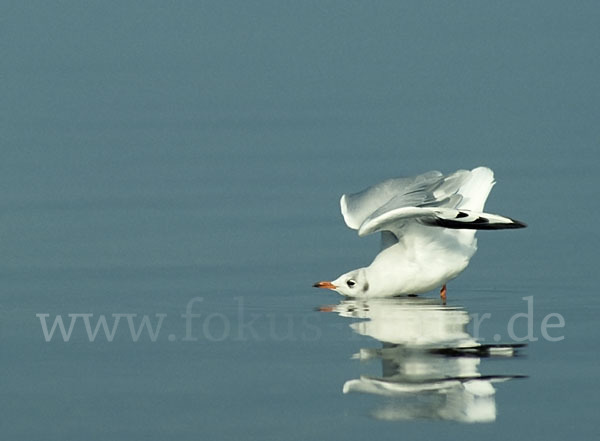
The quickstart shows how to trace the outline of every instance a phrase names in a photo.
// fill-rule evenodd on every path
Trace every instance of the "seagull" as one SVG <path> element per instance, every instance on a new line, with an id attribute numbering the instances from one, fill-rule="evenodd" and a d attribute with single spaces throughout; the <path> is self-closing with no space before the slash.
<path id="1" fill-rule="evenodd" d="M 369 266 L 350 271 L 331 281 L 315 282 L 314 287 L 330 289 L 349 297 L 363 298 L 421 294 L 439 288 L 442 301 L 446 302 L 447 292 L 446 283 L 460 274 L 467 266 L 477 247 L 476 230 L 513 229 L 527 227 L 524 223 L 507 217 L 483 212 L 485 202 L 495 182 L 492 170 L 486 167 L 478 167 L 471 170 L 460 170 L 444 176 L 440 171 L 432 171 L 414 177 L 389 179 L 355 194 L 342 195 L 340 202 L 341 210 L 346 225 L 361 236 L 381 232 L 381 250 Z"/>

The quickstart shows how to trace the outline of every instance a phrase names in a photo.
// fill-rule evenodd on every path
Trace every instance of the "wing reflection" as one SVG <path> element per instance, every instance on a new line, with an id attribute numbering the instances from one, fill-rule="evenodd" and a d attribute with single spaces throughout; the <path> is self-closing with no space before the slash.
<path id="1" fill-rule="evenodd" d="M 496 419 L 495 389 L 493 383 L 519 377 L 514 375 L 480 375 L 479 368 L 481 358 L 493 356 L 513 357 L 519 345 L 481 345 L 466 330 L 469 319 L 468 313 L 463 308 L 441 306 L 438 301 L 416 298 L 394 298 L 390 299 L 346 300 L 331 309 L 341 316 L 366 319 L 349 325 L 356 333 L 374 338 L 382 343 L 382 347 L 375 349 L 362 349 L 354 356 L 360 360 L 381 359 L 382 376 L 364 376 L 346 382 L 343 387 L 343 393 L 359 392 L 379 395 L 387 397 L 384 404 L 372 412 L 375 418 L 387 420 L 428 419 L 452 420 L 462 422 L 490 422 Z"/>

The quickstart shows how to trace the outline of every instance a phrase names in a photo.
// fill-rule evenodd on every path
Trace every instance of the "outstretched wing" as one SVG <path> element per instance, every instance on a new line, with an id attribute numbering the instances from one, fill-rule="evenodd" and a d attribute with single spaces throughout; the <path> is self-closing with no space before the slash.
<path id="1" fill-rule="evenodd" d="M 510 218 L 494 214 L 458 209 L 430 207 L 404 207 L 391 210 L 376 216 L 369 217 L 363 222 L 358 230 L 359 237 L 381 231 L 390 231 L 397 235 L 401 234 L 401 229 L 406 221 L 413 220 L 428 226 L 456 229 L 486 230 L 499 229 L 521 228 L 527 226 L 523 223 Z"/>
<path id="2" fill-rule="evenodd" d="M 358 193 L 342 196 L 340 201 L 341 211 L 347 226 L 353 229 L 358 229 L 364 220 L 393 200 L 400 206 L 419 206 L 431 197 L 429 189 L 438 185 L 445 178 L 439 171 L 432 171 L 415 177 L 389 179 L 368 188 Z"/>
<path id="3" fill-rule="evenodd" d="M 390 179 L 355 194 L 343 195 L 340 201 L 341 209 L 346 224 L 353 229 L 357 229 L 360 236 L 379 231 L 390 231 L 397 237 L 401 236 L 403 227 L 408 222 L 418 222 L 423 225 L 459 229 L 493 229 L 522 227 L 524 224 L 505 217 L 482 212 L 485 201 L 494 183 L 493 172 L 486 167 L 479 167 L 470 171 L 462 170 L 445 176 L 436 170 L 411 178 Z"/>

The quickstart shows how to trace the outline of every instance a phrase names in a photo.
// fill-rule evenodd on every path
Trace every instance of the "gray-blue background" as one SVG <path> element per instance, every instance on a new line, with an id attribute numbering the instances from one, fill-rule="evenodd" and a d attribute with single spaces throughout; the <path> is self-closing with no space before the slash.
<path id="1" fill-rule="evenodd" d="M 495 2 L 348 1 L 176 2 L 5 2 L 1 4 L 0 263 L 0 429 L 6 439 L 304 439 L 490 438 L 535 439 L 591 438 L 597 434 L 598 381 L 598 178 L 600 127 L 600 5 L 596 2 L 527 1 Z M 481 165 L 495 169 L 497 182 L 486 209 L 527 221 L 529 229 L 479 234 L 481 247 L 467 271 L 449 286 L 449 300 L 473 313 L 492 312 L 483 337 L 505 332 L 510 315 L 527 309 L 522 297 L 534 295 L 536 336 L 546 313 L 560 313 L 566 320 L 563 342 L 531 342 L 525 357 L 488 363 L 490 372 L 527 374 L 530 378 L 497 385 L 497 422 L 474 426 L 427 421 L 388 423 L 368 418 L 374 397 L 341 394 L 342 383 L 372 368 L 349 358 L 358 349 L 375 343 L 352 335 L 346 319 L 313 311 L 314 306 L 339 302 L 337 295 L 312 290 L 311 283 L 368 263 L 376 251 L 377 238 L 360 239 L 342 224 L 337 198 L 386 178 L 437 169 L 447 172 Z M 123 327 L 113 342 L 88 342 L 81 327 L 70 342 L 45 342 L 36 314 L 107 313 L 167 314 L 159 340 L 133 343 Z M 226 336 L 221 342 L 202 338 L 202 318 L 195 322 L 197 342 L 183 342 L 183 312 L 191 298 L 204 298 L 193 306 L 196 314 L 220 314 L 208 331 Z M 239 338 L 240 311 L 257 316 L 257 336 Z M 219 328 L 224 316 L 232 330 Z"/>

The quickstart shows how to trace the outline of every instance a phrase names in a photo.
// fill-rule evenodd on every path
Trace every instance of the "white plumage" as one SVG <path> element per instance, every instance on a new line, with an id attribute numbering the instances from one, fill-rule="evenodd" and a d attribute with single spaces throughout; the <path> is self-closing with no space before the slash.
<path id="1" fill-rule="evenodd" d="M 340 202 L 342 215 L 347 226 L 358 231 L 359 237 L 380 231 L 382 236 L 382 247 L 380 252 L 369 266 L 346 273 L 331 282 L 318 282 L 314 286 L 332 289 L 344 295 L 355 297 L 382 297 L 409 294 L 420 294 L 442 286 L 442 297 L 445 298 L 445 284 L 462 272 L 477 249 L 476 230 L 483 229 L 487 230 L 525 227 L 524 223 L 502 216 L 483 212 L 485 202 L 495 182 L 492 170 L 485 167 L 479 167 L 470 171 L 460 170 L 448 175 L 433 171 L 410 178 L 389 179 L 358 193 L 342 196 Z"/>

